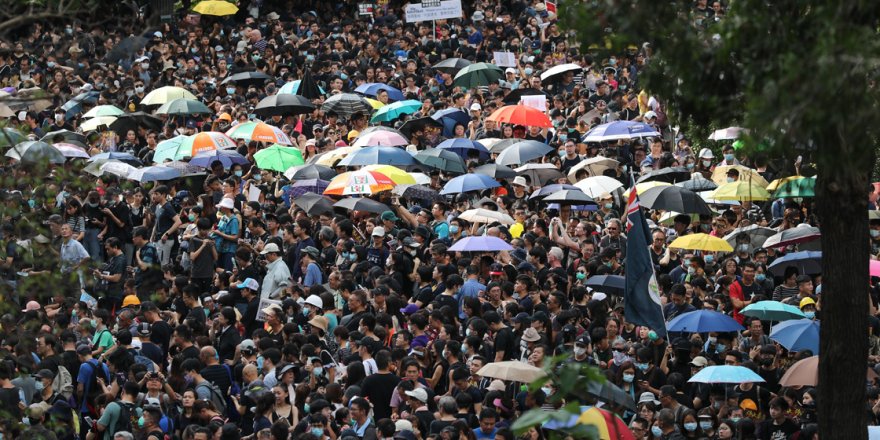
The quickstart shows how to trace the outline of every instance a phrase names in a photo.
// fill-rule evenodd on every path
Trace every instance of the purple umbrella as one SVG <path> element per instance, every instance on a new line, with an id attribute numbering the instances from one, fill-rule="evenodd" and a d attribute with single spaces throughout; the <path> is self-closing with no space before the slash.
<path id="1" fill-rule="evenodd" d="M 289 187 L 289 191 L 292 198 L 297 198 L 307 193 L 312 193 L 321 195 L 328 186 L 330 181 L 319 179 L 307 179 L 298 181 Z"/>
<path id="2" fill-rule="evenodd" d="M 499 238 L 490 236 L 474 236 L 461 239 L 452 245 L 449 249 L 451 251 L 472 252 L 495 251 L 508 251 L 513 250 L 512 246 Z"/>

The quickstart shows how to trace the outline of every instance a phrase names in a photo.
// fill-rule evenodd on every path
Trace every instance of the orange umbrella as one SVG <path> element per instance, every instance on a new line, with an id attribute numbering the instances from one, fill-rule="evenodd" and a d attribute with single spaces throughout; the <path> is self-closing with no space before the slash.
<path id="1" fill-rule="evenodd" d="M 787 387 L 800 386 L 817 386 L 819 381 L 818 374 L 819 355 L 816 355 L 799 361 L 791 366 L 780 380 L 780 384 Z M 871 368 L 867 368 L 866 377 L 869 380 L 879 377 Z"/>
<path id="2" fill-rule="evenodd" d="M 343 173 L 334 178 L 328 185 L 324 192 L 325 195 L 372 194 L 393 189 L 395 185 L 394 181 L 386 175 L 375 171 L 361 170 Z"/>
<path id="3" fill-rule="evenodd" d="M 535 108 L 524 105 L 509 105 L 500 108 L 487 118 L 493 122 L 504 123 L 528 126 L 552 127 L 552 124 L 548 116 L 543 112 Z"/>

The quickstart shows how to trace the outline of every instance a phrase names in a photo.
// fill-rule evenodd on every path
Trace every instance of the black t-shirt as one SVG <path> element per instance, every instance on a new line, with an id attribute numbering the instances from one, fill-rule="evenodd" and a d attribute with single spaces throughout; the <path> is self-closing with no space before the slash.
<path id="1" fill-rule="evenodd" d="M 376 373 L 369 376 L 363 381 L 361 389 L 364 396 L 367 397 L 373 406 L 374 414 L 374 419 L 379 420 L 386 418 L 390 418 L 391 414 L 390 402 L 395 389 L 399 382 L 401 381 L 400 377 L 392 373 Z"/>
<path id="2" fill-rule="evenodd" d="M 758 426 L 758 434 L 757 438 L 761 440 L 784 440 L 792 438 L 792 436 L 800 430 L 797 424 L 790 419 L 785 419 L 783 423 L 777 426 L 772 419 L 762 421 Z"/>
<path id="3" fill-rule="evenodd" d="M 116 282 L 111 282 L 107 281 L 107 294 L 116 298 L 122 298 L 124 282 L 125 282 L 126 266 L 125 255 L 121 253 L 113 257 L 102 266 L 101 271 L 109 275 L 115 275 L 120 274 L 123 276 Z"/>
<path id="4" fill-rule="evenodd" d="M 0 388 L 0 403 L 2 403 L 2 407 L 8 412 L 9 420 L 16 420 L 22 418 L 22 413 L 18 405 L 20 401 L 20 388 L 16 387 L 10 388 Z"/>
<path id="5" fill-rule="evenodd" d="M 454 296 L 442 294 L 435 297 L 435 309 L 438 310 L 444 306 L 450 306 L 454 310 L 458 310 L 458 303 Z"/>
<path id="6" fill-rule="evenodd" d="M 512 330 L 508 327 L 504 327 L 495 334 L 495 349 L 496 353 L 499 351 L 504 351 L 502 361 L 514 360 L 518 353 L 515 353 L 516 349 L 515 342 L 515 336 Z"/>
<path id="7" fill-rule="evenodd" d="M 195 279 L 204 279 L 213 277 L 216 260 L 212 251 L 211 250 L 211 245 L 210 243 L 204 247 L 196 259 L 192 260 L 191 278 Z M 214 241 L 208 238 L 204 239 L 197 237 L 193 237 L 190 241 L 190 251 L 194 252 L 200 249 L 205 241 Z"/>
<path id="8" fill-rule="evenodd" d="M 209 381 L 214 384 L 226 395 L 229 391 L 232 384 L 230 371 L 224 366 L 218 364 L 208 366 L 201 370 L 200 374 L 204 379 Z"/>
<path id="9" fill-rule="evenodd" d="M 152 342 L 161 348 L 164 353 L 168 351 L 172 334 L 172 330 L 169 324 L 163 320 L 158 320 L 151 324 L 151 334 L 150 338 Z"/>
<path id="10" fill-rule="evenodd" d="M 131 211 L 129 205 L 125 203 L 117 202 L 110 206 L 108 204 L 108 207 L 116 218 L 124 224 L 120 227 L 112 218 L 108 217 L 107 220 L 107 237 L 116 237 L 123 243 L 131 243 L 131 232 L 133 228 L 132 222 Z"/>

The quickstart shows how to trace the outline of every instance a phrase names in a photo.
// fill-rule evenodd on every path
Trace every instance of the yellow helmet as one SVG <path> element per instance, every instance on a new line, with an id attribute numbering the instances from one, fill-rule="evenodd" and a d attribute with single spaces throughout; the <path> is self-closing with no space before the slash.
<path id="1" fill-rule="evenodd" d="M 800 301 L 799 308 L 802 309 L 806 307 L 811 305 L 815 306 L 817 304 L 816 303 L 813 299 L 809 297 L 805 297 Z"/>

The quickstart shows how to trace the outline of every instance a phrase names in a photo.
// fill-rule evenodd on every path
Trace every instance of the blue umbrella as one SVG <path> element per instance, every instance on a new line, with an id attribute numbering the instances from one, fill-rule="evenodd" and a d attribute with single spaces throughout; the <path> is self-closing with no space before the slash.
<path id="1" fill-rule="evenodd" d="M 440 143 L 436 148 L 449 150 L 457 154 L 462 157 L 462 159 L 467 160 L 470 152 L 476 152 L 481 160 L 489 158 L 490 154 L 487 148 L 480 143 L 469 139 L 461 138 L 454 138 L 452 139 L 448 139 Z"/>
<path id="2" fill-rule="evenodd" d="M 537 199 L 541 199 L 559 191 L 566 190 L 579 190 L 581 189 L 573 185 L 565 184 L 552 184 L 543 187 L 536 191 L 532 193 L 529 197 L 530 200 Z"/>
<path id="3" fill-rule="evenodd" d="M 706 310 L 697 310 L 680 315 L 674 318 L 667 323 L 667 331 L 672 332 L 686 332 L 693 333 L 741 331 L 743 328 L 736 320 L 724 314 L 718 312 Z"/>
<path id="4" fill-rule="evenodd" d="M 775 260 L 767 269 L 775 276 L 783 276 L 786 268 L 792 266 L 797 267 L 800 274 L 814 274 L 821 273 L 821 261 L 822 253 L 819 251 L 802 251 L 788 254 Z"/>
<path id="5" fill-rule="evenodd" d="M 108 152 L 106 153 L 101 153 L 91 157 L 87 162 L 94 162 L 98 160 L 117 160 L 122 162 L 127 163 L 133 166 L 142 166 L 142 161 L 135 156 L 129 153 L 121 152 Z"/>
<path id="6" fill-rule="evenodd" d="M 214 150 L 199 153 L 189 161 L 190 164 L 203 167 L 204 168 L 209 168 L 214 161 L 220 161 L 223 165 L 224 169 L 228 169 L 234 164 L 246 165 L 250 163 L 245 156 L 233 150 Z"/>
<path id="7" fill-rule="evenodd" d="M 355 93 L 360 93 L 366 96 L 374 97 L 382 90 L 387 91 L 389 100 L 394 101 L 403 101 L 405 98 L 401 91 L 384 83 L 365 83 L 355 89 Z"/>
<path id="8" fill-rule="evenodd" d="M 300 85 L 302 80 L 296 80 L 291 82 L 286 83 L 279 88 L 277 94 L 298 94 Z M 325 91 L 319 87 L 320 93 L 325 95 Z"/>
<path id="9" fill-rule="evenodd" d="M 623 276 L 615 275 L 595 275 L 586 280 L 585 285 L 606 293 L 614 293 L 623 294 L 625 287 L 625 279 Z"/>
<path id="10" fill-rule="evenodd" d="M 466 128 L 471 120 L 471 117 L 461 110 L 454 108 L 447 108 L 436 112 L 431 116 L 433 119 L 443 124 L 442 136 L 449 138 L 454 137 L 454 129 L 457 124 L 461 124 Z"/>
<path id="11" fill-rule="evenodd" d="M 819 352 L 819 322 L 811 319 L 800 319 L 796 320 L 791 320 L 778 324 L 773 327 L 769 337 L 790 351 L 797 352 L 809 350 L 818 356 Z"/>
<path id="12" fill-rule="evenodd" d="M 175 168 L 159 166 L 150 166 L 131 171 L 127 177 L 128 179 L 140 182 L 161 181 L 171 180 L 182 176 L 181 171 Z"/>
<path id="13" fill-rule="evenodd" d="M 384 165 L 390 165 L 403 166 L 414 165 L 418 163 L 407 151 L 401 148 L 382 146 L 373 146 L 371 147 L 366 147 L 349 154 L 338 163 L 338 166 Z"/>
<path id="14" fill-rule="evenodd" d="M 488 176 L 480 174 L 466 174 L 454 178 L 449 181 L 440 192 L 441 195 L 461 193 L 472 191 L 478 191 L 490 188 L 495 188 L 500 186 L 499 182 Z"/>
<path id="15" fill-rule="evenodd" d="M 750 304 L 740 312 L 745 316 L 757 318 L 763 321 L 784 321 L 794 319 L 801 319 L 806 317 L 797 307 L 776 301 L 770 301 L 768 300 Z"/>
<path id="16" fill-rule="evenodd" d="M 616 140 L 655 136 L 660 136 L 659 132 L 649 125 L 642 122 L 628 121 L 614 121 L 604 124 L 598 125 L 586 133 L 583 138 L 583 142 L 600 142 Z"/>
<path id="17" fill-rule="evenodd" d="M 322 195 L 329 184 L 329 181 L 320 179 L 307 179 L 303 180 L 300 180 L 289 186 L 289 193 L 293 198 L 297 198 L 307 193 L 312 193 Z"/>
<path id="18" fill-rule="evenodd" d="M 459 251 L 463 252 L 480 251 L 508 251 L 513 250 L 512 246 L 500 238 L 489 236 L 471 236 L 460 239 L 449 248 L 450 251 Z"/>
<path id="19" fill-rule="evenodd" d="M 371 122 L 390 122 L 396 120 L 401 116 L 411 114 L 416 112 L 422 107 L 422 102 L 418 100 L 404 100 L 386 105 L 377 110 L 371 119 Z"/>
<path id="20" fill-rule="evenodd" d="M 704 368 L 692 377 L 688 382 L 705 383 L 711 384 L 716 383 L 727 383 L 766 382 L 762 377 L 750 369 L 742 366 L 734 366 L 723 365 L 719 366 L 708 366 Z"/>

